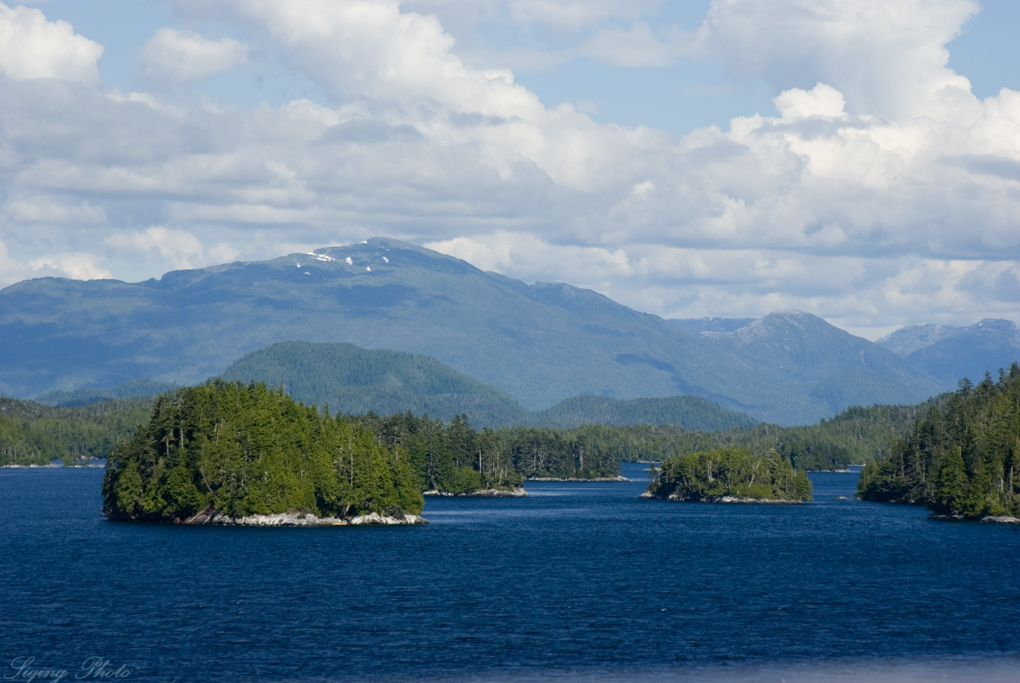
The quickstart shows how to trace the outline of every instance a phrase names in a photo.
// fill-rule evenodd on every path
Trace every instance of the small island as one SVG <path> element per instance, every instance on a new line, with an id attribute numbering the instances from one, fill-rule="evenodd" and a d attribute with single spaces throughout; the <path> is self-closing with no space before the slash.
<path id="1" fill-rule="evenodd" d="M 727 503 L 801 503 L 812 499 L 812 485 L 806 474 L 794 468 L 790 462 L 773 451 L 763 457 L 754 456 L 746 449 L 727 448 L 710 451 L 701 451 L 667 458 L 659 468 L 656 477 L 642 497 L 676 501 Z"/>
<path id="2" fill-rule="evenodd" d="M 148 423 L 122 442 L 109 457 L 103 487 L 103 511 L 110 520 L 257 526 L 309 526 L 418 524 L 424 503 L 417 477 L 407 454 L 399 447 L 387 448 L 364 426 L 330 416 L 329 412 L 295 403 L 282 389 L 270 390 L 263 383 L 247 385 L 213 380 L 203 385 L 177 390 L 157 397 Z"/>

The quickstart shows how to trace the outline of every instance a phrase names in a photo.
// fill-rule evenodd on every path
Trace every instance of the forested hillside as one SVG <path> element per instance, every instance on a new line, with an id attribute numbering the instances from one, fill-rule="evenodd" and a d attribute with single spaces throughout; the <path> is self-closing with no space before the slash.
<path id="1" fill-rule="evenodd" d="M 758 422 L 745 414 L 729 410 L 697 396 L 686 395 L 671 397 L 622 400 L 596 396 L 583 396 L 567 399 L 546 410 L 531 414 L 530 423 L 536 426 L 570 428 L 586 424 L 595 424 L 621 426 L 632 425 L 673 425 L 688 430 L 713 431 L 724 431 L 736 427 L 751 427 Z"/>
<path id="2" fill-rule="evenodd" d="M 509 395 L 460 373 L 428 356 L 387 350 L 370 350 L 343 343 L 281 342 L 244 356 L 220 374 L 227 381 L 264 382 L 269 386 L 280 386 L 297 401 L 321 407 L 329 406 L 331 412 L 357 415 L 373 412 L 385 415 L 409 411 L 416 415 L 427 415 L 447 421 L 463 413 L 469 414 L 477 423 L 491 426 L 527 423 L 530 414 Z"/>
<path id="3" fill-rule="evenodd" d="M 853 407 L 829 420 L 802 427 L 780 427 L 768 424 L 760 424 L 749 428 L 715 432 L 682 429 L 674 426 L 642 426 L 609 428 L 623 461 L 641 459 L 659 461 L 686 453 L 724 449 L 745 449 L 761 457 L 773 449 L 781 456 L 789 459 L 797 468 L 809 470 L 843 469 L 852 464 L 862 464 L 888 455 L 888 442 L 908 430 L 921 408 L 917 406 L 873 406 L 867 408 Z"/>
<path id="4" fill-rule="evenodd" d="M 381 415 L 409 412 L 449 421 L 462 414 L 469 415 L 473 426 L 493 428 L 515 426 L 570 428 L 586 424 L 630 425 L 641 424 L 669 424 L 706 431 L 719 431 L 756 424 L 754 419 L 696 396 L 682 396 L 625 400 L 593 396 L 583 396 L 567 399 L 544 411 L 531 413 L 507 394 L 473 379 L 428 356 L 385 350 L 363 349 L 348 343 L 281 342 L 243 356 L 220 375 L 227 381 L 264 382 L 269 386 L 282 386 L 295 400 L 345 414 L 360 415 L 372 412 Z"/>
<path id="5" fill-rule="evenodd" d="M 988 375 L 975 387 L 963 379 L 957 391 L 939 404 L 929 406 L 916 421 L 912 429 L 892 446 L 889 459 L 868 465 L 861 474 L 858 493 L 864 500 L 924 505 L 939 514 L 975 519 L 996 515 L 1020 516 L 1020 366 L 1014 363 L 1008 373 L 1000 373 L 997 383 Z"/>

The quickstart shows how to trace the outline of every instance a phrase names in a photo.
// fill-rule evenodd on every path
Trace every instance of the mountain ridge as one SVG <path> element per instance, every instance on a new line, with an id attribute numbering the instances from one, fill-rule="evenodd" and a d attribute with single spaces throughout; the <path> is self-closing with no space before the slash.
<path id="1" fill-rule="evenodd" d="M 0 393 L 25 397 L 55 390 L 112 386 L 141 377 L 174 384 L 195 383 L 218 373 L 245 354 L 281 341 L 344 342 L 368 349 L 385 349 L 427 355 L 472 378 L 506 392 L 530 410 L 543 410 L 566 398 L 590 395 L 628 400 L 693 394 L 764 421 L 801 425 L 836 413 L 844 400 L 873 404 L 866 387 L 881 386 L 884 402 L 915 403 L 939 391 L 941 385 L 890 352 L 884 362 L 874 361 L 861 391 L 812 395 L 820 382 L 863 364 L 844 352 L 839 362 L 818 368 L 775 368 L 779 341 L 758 349 L 747 340 L 710 333 L 695 336 L 658 316 L 630 309 L 600 294 L 561 283 L 526 283 L 483 271 L 460 259 L 384 237 L 353 245 L 325 247 L 264 261 L 224 264 L 202 269 L 176 271 L 139 283 L 42 279 L 18 283 L 0 292 Z M 847 334 L 810 315 L 826 344 L 848 345 Z M 784 335 L 781 315 L 767 333 Z M 865 339 L 858 342 L 870 357 L 878 353 Z M 790 365 L 799 363 L 796 354 L 786 354 Z"/>
<path id="2" fill-rule="evenodd" d="M 876 341 L 877 345 L 882 346 L 896 353 L 934 377 L 952 386 L 959 380 L 965 377 L 976 383 L 988 372 L 993 374 L 1002 369 L 1008 369 L 1013 362 L 1020 361 L 1020 330 L 1012 321 L 1001 319 L 984 319 L 973 325 L 962 327 L 928 324 L 915 325 L 902 328 Z"/>

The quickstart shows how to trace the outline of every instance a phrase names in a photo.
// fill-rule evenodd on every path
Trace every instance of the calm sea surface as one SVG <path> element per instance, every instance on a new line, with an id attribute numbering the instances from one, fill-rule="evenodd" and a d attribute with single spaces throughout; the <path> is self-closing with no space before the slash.
<path id="1" fill-rule="evenodd" d="M 34 671 L 82 679 L 169 681 L 689 681 L 910 681 L 949 680 L 1020 681 L 1020 528 L 931 521 L 923 509 L 834 500 L 854 493 L 855 474 L 813 474 L 816 502 L 801 506 L 679 504 L 637 499 L 646 484 L 641 465 L 624 465 L 633 483 L 530 483 L 525 499 L 430 499 L 424 512 L 431 524 L 425 527 L 294 529 L 209 528 L 109 523 L 100 515 L 101 470 L 0 470 L 0 677 L 27 681 Z"/>

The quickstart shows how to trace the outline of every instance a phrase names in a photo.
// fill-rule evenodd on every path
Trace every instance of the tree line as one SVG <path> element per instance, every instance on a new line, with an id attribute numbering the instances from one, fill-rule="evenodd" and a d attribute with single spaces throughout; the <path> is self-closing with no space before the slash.
<path id="1" fill-rule="evenodd" d="M 124 437 L 147 419 L 152 403 L 152 398 L 115 400 L 80 407 L 66 408 L 53 408 L 39 403 L 0 397 L 0 466 L 19 465 L 46 465 L 57 459 L 69 466 L 87 464 L 94 459 L 104 459 Z"/>
<path id="2" fill-rule="evenodd" d="M 839 415 L 810 426 L 790 427 L 762 424 L 720 432 L 685 429 L 674 425 L 614 426 L 594 423 L 568 429 L 520 426 L 477 431 L 470 427 L 468 416 L 462 414 L 449 422 L 405 413 L 382 417 L 373 413 L 343 418 L 362 423 L 381 438 L 384 445 L 400 444 L 412 453 L 424 487 L 456 491 L 517 485 L 526 477 L 586 478 L 618 475 L 618 463 L 640 460 L 660 461 L 682 453 L 740 447 L 762 457 L 772 449 L 801 469 L 839 469 L 889 456 L 889 443 L 910 430 L 916 417 L 933 403 L 918 406 L 880 406 L 850 408 Z M 106 458 L 115 446 L 148 418 L 153 398 L 107 401 L 77 408 L 54 409 L 34 402 L 0 398 L 0 464 L 46 464 L 56 458 L 69 465 Z"/>
<path id="3" fill-rule="evenodd" d="M 961 380 L 957 391 L 932 404 L 916 419 L 911 430 L 892 444 L 889 458 L 868 465 L 862 472 L 858 489 L 859 496 L 866 500 L 924 505 L 938 514 L 973 519 L 994 515 L 1020 515 L 1020 367 L 1014 363 L 1007 372 L 1000 371 L 997 382 L 989 374 L 975 387 L 967 379 Z"/>
<path id="4" fill-rule="evenodd" d="M 406 450 L 423 489 L 463 493 L 481 489 L 505 489 L 520 486 L 525 479 L 535 477 L 574 478 L 584 479 L 615 476 L 620 472 L 620 463 L 629 453 L 619 446 L 616 427 L 587 426 L 568 430 L 522 427 L 474 430 L 465 414 L 457 416 L 448 423 L 425 416 L 414 416 L 409 412 L 383 417 L 370 412 L 363 416 L 348 416 L 344 418 L 361 424 L 375 433 L 381 444 L 389 447 L 398 446 Z"/>

